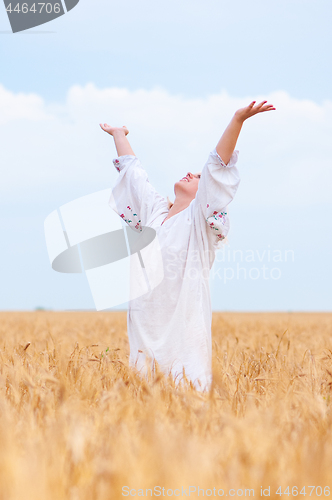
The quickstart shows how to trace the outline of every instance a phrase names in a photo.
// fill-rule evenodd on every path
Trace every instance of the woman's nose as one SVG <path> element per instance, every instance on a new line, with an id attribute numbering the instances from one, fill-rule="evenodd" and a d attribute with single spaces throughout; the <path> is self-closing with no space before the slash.
<path id="1" fill-rule="evenodd" d="M 190 172 L 188 172 L 187 175 L 190 179 L 191 178 L 193 177 L 193 174 Z"/>

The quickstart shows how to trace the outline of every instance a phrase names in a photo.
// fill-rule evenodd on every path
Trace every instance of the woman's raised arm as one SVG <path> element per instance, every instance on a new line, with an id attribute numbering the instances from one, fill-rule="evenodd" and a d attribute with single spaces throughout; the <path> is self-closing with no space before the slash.
<path id="1" fill-rule="evenodd" d="M 106 124 L 99 124 L 103 130 L 113 136 L 118 156 L 113 161 L 114 166 L 119 173 L 117 180 L 112 190 L 112 194 L 109 201 L 111 208 L 132 228 L 137 231 L 142 231 L 142 227 L 148 225 L 151 220 L 161 214 L 167 213 L 167 200 L 158 193 L 149 182 L 147 173 L 134 153 L 126 137 L 130 131 L 125 127 L 112 127 Z"/>
<path id="2" fill-rule="evenodd" d="M 231 121 L 225 130 L 223 134 L 216 147 L 216 150 L 218 154 L 224 162 L 227 165 L 236 146 L 237 140 L 239 136 L 242 126 L 245 120 L 254 115 L 258 113 L 272 110 L 276 110 L 273 105 L 267 104 L 266 105 L 267 101 L 264 101 L 259 104 L 255 105 L 255 100 L 249 106 L 240 109 L 236 111 Z"/>

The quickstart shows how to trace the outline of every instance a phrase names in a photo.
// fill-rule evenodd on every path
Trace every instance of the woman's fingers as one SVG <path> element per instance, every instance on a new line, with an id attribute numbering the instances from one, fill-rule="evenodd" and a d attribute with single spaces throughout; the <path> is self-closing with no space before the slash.
<path id="1" fill-rule="evenodd" d="M 259 113 L 266 111 L 274 110 L 276 109 L 272 104 L 268 104 L 268 100 L 265 100 L 261 102 L 257 104 L 256 105 L 256 101 L 252 101 L 249 105 L 236 111 L 235 115 L 243 121 Z"/>
<path id="2" fill-rule="evenodd" d="M 266 105 L 267 101 L 264 101 L 257 105 L 257 107 L 255 109 L 256 113 L 261 112 L 272 110 L 275 110 L 276 108 L 271 104 L 267 104 Z"/>
<path id="3" fill-rule="evenodd" d="M 262 101 L 261 103 L 257 104 L 256 108 L 257 110 L 261 109 L 264 105 L 265 103 L 266 105 L 267 101 Z"/>
<path id="4" fill-rule="evenodd" d="M 265 106 L 260 110 L 262 111 L 266 111 L 273 110 L 277 109 L 272 105 L 270 104 Z"/>
<path id="5" fill-rule="evenodd" d="M 254 114 L 264 111 L 275 109 L 273 105 L 269 104 L 268 105 L 266 100 L 256 104 L 256 101 L 253 101 L 249 104 L 248 109 L 250 111 Z"/>
<path id="6" fill-rule="evenodd" d="M 102 124 L 103 123 L 99 123 L 100 127 L 107 133 L 113 136 L 114 136 L 115 133 L 121 132 L 128 136 L 129 132 L 129 131 L 127 127 L 125 126 L 121 127 L 117 127 L 111 126 L 106 123 Z"/>

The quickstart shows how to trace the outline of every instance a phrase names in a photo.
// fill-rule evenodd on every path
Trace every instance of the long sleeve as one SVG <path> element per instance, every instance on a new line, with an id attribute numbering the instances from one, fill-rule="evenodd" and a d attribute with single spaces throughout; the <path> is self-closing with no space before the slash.
<path id="1" fill-rule="evenodd" d="M 240 177 L 236 165 L 238 157 L 238 151 L 234 151 L 228 164 L 226 165 L 214 149 L 210 154 L 207 161 L 202 170 L 198 188 L 194 202 L 194 215 L 197 227 L 202 228 L 207 231 L 209 238 L 215 249 L 221 248 L 223 239 L 227 236 L 230 227 L 228 209 L 228 205 L 234 198 L 240 182 Z"/>
<path id="2" fill-rule="evenodd" d="M 142 226 L 147 226 L 155 212 L 163 208 L 167 211 L 167 200 L 159 194 L 157 192 L 150 183 L 146 172 L 141 165 L 140 161 L 136 156 L 128 155 L 124 155 L 113 160 L 113 164 L 120 174 L 115 185 L 112 190 L 112 194 L 109 203 L 112 209 L 131 227 L 137 231 L 142 231 Z"/>

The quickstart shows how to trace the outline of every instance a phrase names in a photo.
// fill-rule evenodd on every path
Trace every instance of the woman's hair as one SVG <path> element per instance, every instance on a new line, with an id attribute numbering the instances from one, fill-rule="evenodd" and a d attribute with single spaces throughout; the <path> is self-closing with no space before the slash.
<path id="1" fill-rule="evenodd" d="M 170 210 L 172 208 L 173 204 L 170 200 L 168 196 L 167 195 L 168 206 L 168 210 Z"/>

